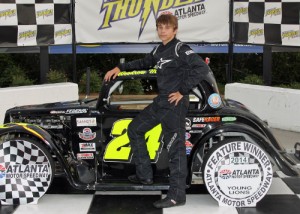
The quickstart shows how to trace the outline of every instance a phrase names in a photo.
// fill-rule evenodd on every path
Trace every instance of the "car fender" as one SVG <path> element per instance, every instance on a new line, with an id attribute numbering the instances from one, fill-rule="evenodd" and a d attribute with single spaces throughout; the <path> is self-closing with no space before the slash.
<path id="1" fill-rule="evenodd" d="M 46 146 L 50 148 L 52 150 L 54 146 L 51 135 L 45 130 L 40 127 L 36 125 L 24 123 L 9 123 L 0 126 L 0 136 L 11 133 L 25 133 L 33 136 L 37 138 L 46 144 Z"/>

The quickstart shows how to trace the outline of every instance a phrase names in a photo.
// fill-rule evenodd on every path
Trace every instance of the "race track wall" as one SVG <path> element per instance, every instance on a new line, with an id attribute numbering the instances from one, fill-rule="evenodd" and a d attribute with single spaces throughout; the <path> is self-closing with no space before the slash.
<path id="1" fill-rule="evenodd" d="M 263 120 L 267 121 L 271 128 L 276 128 L 291 131 L 300 132 L 300 90 L 282 88 L 265 86 L 244 84 L 238 83 L 234 83 L 225 85 L 225 99 L 232 99 L 240 102 L 247 106 L 249 109 Z"/>
<path id="2" fill-rule="evenodd" d="M 0 88 L 0 96 L 1 100 L 0 111 L 0 124 L 3 124 L 6 110 L 13 107 L 25 105 L 30 105 L 48 103 L 64 101 L 71 101 L 78 100 L 79 96 L 78 95 L 78 85 L 74 83 L 56 83 L 54 84 L 48 84 L 28 86 L 12 87 L 4 88 Z"/>

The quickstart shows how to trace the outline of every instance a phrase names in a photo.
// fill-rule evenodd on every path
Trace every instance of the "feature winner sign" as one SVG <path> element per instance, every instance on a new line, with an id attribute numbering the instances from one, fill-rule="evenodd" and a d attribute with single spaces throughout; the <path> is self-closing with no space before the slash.
<path id="1" fill-rule="evenodd" d="M 245 141 L 235 141 L 226 143 L 216 149 L 209 157 L 204 169 L 204 178 L 206 186 L 212 197 L 217 200 L 220 206 L 249 207 L 254 207 L 258 201 L 259 201 L 265 196 L 271 185 L 273 174 L 271 163 L 266 153 L 259 147 L 252 143 Z"/>
<path id="2" fill-rule="evenodd" d="M 156 32 L 156 20 L 158 16 L 164 13 L 170 13 L 176 16 L 179 21 L 179 25 L 178 38 L 184 42 L 227 42 L 229 38 L 229 6 L 228 1 L 220 0 L 216 0 L 212 1 L 208 0 L 89 0 L 88 5 L 85 0 L 76 0 L 75 7 L 76 39 L 78 43 L 102 43 L 106 42 L 115 43 L 123 42 L 134 43 L 140 43 L 159 42 Z"/>

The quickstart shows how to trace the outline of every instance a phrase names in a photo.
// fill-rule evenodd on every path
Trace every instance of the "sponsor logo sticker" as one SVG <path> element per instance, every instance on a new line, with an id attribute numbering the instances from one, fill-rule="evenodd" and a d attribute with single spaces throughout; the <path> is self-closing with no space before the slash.
<path id="1" fill-rule="evenodd" d="M 189 155 L 190 155 L 193 145 L 190 141 L 186 141 L 185 143 L 186 149 L 186 154 Z"/>
<path id="2" fill-rule="evenodd" d="M 66 112 L 66 114 L 83 114 L 88 113 L 88 109 L 67 109 Z"/>
<path id="3" fill-rule="evenodd" d="M 191 135 L 190 133 L 186 132 L 185 134 L 185 138 L 186 140 L 190 139 Z"/>
<path id="4" fill-rule="evenodd" d="M 94 151 L 96 151 L 95 143 L 79 143 L 79 147 L 81 152 Z"/>
<path id="5" fill-rule="evenodd" d="M 237 120 L 237 118 L 235 117 L 222 117 L 222 122 L 233 122 Z"/>
<path id="6" fill-rule="evenodd" d="M 220 122 L 220 117 L 194 117 L 193 119 L 193 123 L 198 122 L 210 123 L 211 122 Z"/>
<path id="7" fill-rule="evenodd" d="M 208 104 L 213 108 L 219 108 L 221 106 L 222 102 L 220 95 L 216 93 L 214 93 L 210 95 L 208 99 Z"/>
<path id="8" fill-rule="evenodd" d="M 76 123 L 78 127 L 82 127 L 93 126 L 97 126 L 96 118 L 76 118 Z"/>
<path id="9" fill-rule="evenodd" d="M 192 127 L 195 128 L 203 128 L 207 125 L 205 124 L 193 124 Z"/>
<path id="10" fill-rule="evenodd" d="M 185 118 L 185 126 L 186 130 L 190 130 L 191 128 L 191 120 L 189 118 Z"/>
<path id="11" fill-rule="evenodd" d="M 77 153 L 77 159 L 83 159 L 81 160 L 86 159 L 94 159 L 94 154 L 92 153 Z"/>
<path id="12" fill-rule="evenodd" d="M 89 128 L 84 128 L 82 133 L 79 133 L 79 138 L 86 141 L 90 141 L 96 138 L 96 134 L 95 132 L 91 132 L 93 131 Z"/>
<path id="13" fill-rule="evenodd" d="M 214 151 L 209 158 L 204 169 L 204 179 L 208 190 L 213 198 L 218 201 L 220 206 L 249 207 L 254 207 L 267 193 L 271 185 L 273 176 L 272 165 L 266 153 L 259 147 L 246 141 L 236 141 L 234 142 L 226 143 Z"/>

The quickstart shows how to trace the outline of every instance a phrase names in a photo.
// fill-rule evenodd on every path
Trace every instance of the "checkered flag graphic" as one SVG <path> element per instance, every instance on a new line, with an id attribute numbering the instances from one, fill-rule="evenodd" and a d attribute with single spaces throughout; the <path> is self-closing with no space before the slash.
<path id="1" fill-rule="evenodd" d="M 70 0 L 0 0 L 0 47 L 31 46 L 70 44 L 72 43 L 71 11 L 71 4 Z"/>
<path id="2" fill-rule="evenodd" d="M 275 45 L 294 46 L 300 46 L 300 1 L 294 0 L 234 0 L 233 12 L 234 42 L 240 43 L 261 44 Z"/>
<path id="3" fill-rule="evenodd" d="M 37 200 L 45 194 L 50 184 L 52 177 L 52 173 L 50 163 L 47 157 L 40 148 L 30 142 L 23 140 L 10 140 L 12 141 L 7 141 L 0 145 L 0 200 L 2 204 L 20 204 L 37 203 Z"/>

